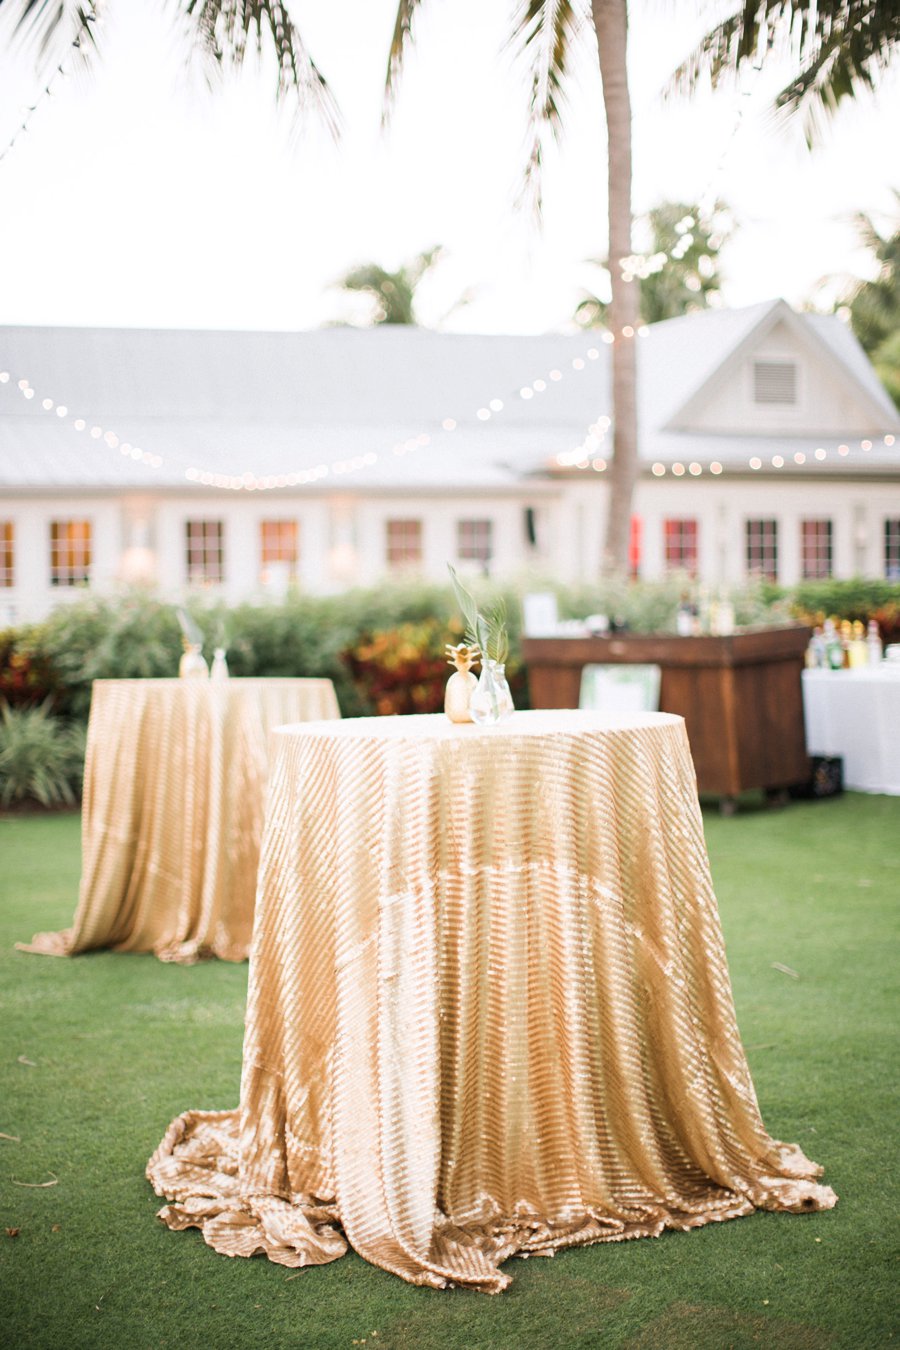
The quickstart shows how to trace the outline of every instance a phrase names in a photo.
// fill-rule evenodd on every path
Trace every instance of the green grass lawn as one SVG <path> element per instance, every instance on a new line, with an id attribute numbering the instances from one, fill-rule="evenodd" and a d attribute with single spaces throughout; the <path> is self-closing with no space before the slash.
<path id="1" fill-rule="evenodd" d="M 350 1255 L 329 1266 L 294 1272 L 261 1260 L 230 1260 L 208 1249 L 198 1232 L 170 1233 L 153 1217 L 159 1204 L 142 1174 L 170 1119 L 187 1107 L 226 1108 L 238 1103 L 246 967 L 212 963 L 185 969 L 146 956 L 95 954 L 64 960 L 20 954 L 12 944 L 40 929 L 66 926 L 74 910 L 79 870 L 79 822 L 76 815 L 0 818 L 0 1131 L 19 1140 L 0 1138 L 0 1344 L 11 1347 L 139 1347 L 344 1348 L 365 1340 L 368 1348 L 421 1350 L 620 1347 L 645 1350 L 868 1348 L 889 1345 L 897 1319 L 891 1231 L 896 1221 L 896 1106 L 891 1078 L 898 1002 L 894 942 L 900 883 L 900 799 L 851 795 L 829 801 L 792 804 L 781 812 L 748 809 L 729 821 L 707 814 L 707 836 L 731 964 L 738 1014 L 767 1128 L 823 1163 L 841 1202 L 829 1213 L 797 1216 L 763 1213 L 687 1233 L 563 1252 L 551 1260 L 514 1260 L 512 1289 L 494 1299 L 471 1292 L 418 1290 Z"/>

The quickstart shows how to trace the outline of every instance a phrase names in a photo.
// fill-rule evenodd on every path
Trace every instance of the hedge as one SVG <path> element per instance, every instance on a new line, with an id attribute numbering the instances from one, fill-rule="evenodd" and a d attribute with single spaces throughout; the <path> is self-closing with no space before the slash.
<path id="1" fill-rule="evenodd" d="M 450 587 L 419 584 L 390 585 L 323 598 L 292 593 L 283 603 L 242 604 L 232 608 L 197 596 L 186 608 L 204 636 L 204 652 L 209 659 L 215 646 L 224 646 L 234 676 L 310 676 L 332 678 L 344 716 L 439 711 L 448 672 L 443 647 L 463 637 Z M 65 727 L 86 725 L 93 679 L 174 676 L 183 644 L 175 605 L 137 589 L 109 597 L 87 596 L 57 607 L 44 621 L 0 632 L 0 704 L 15 713 L 41 706 Z M 509 619 L 510 655 L 507 667 L 516 707 L 528 707 L 527 682 L 521 659 L 521 595 L 528 590 L 553 589 L 563 618 L 602 612 L 631 632 L 674 631 L 676 606 L 691 580 L 676 576 L 659 583 L 610 581 L 572 588 L 532 577 L 502 590 Z M 762 584 L 730 592 L 738 624 L 815 622 L 828 613 L 842 619 L 877 619 L 885 642 L 900 641 L 900 583 L 856 580 L 841 582 L 809 582 L 790 590 Z M 29 746 L 46 743 L 48 758 L 65 756 L 67 783 L 77 783 L 78 768 L 71 763 L 78 736 L 55 743 L 51 727 L 8 728 L 8 737 L 25 736 Z M 498 587 L 484 582 L 473 589 L 497 597 Z M 0 772 L 0 798 L 13 792 Z"/>

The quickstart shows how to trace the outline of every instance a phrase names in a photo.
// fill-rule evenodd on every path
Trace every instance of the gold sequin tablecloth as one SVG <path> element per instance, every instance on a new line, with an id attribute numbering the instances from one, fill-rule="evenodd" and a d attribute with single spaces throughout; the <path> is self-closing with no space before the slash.
<path id="1" fill-rule="evenodd" d="M 245 679 L 221 681 L 189 679 L 95 680 L 88 729 L 82 823 L 82 874 L 74 926 L 61 932 L 37 934 L 22 950 L 60 956 L 105 947 L 123 951 L 153 951 L 163 959 L 190 962 L 208 954 L 229 960 L 245 960 L 251 937 L 271 733 L 279 724 L 340 717 L 330 679 Z"/>
<path id="2" fill-rule="evenodd" d="M 441 715 L 356 720 L 279 730 L 262 852 L 238 1110 L 187 1112 L 173 1121 L 147 1169 L 170 1228 L 200 1226 L 209 1245 L 230 1256 L 263 1253 L 289 1267 L 325 1263 L 352 1247 L 366 1259 L 414 1283 L 439 1287 L 452 1283 L 496 1293 L 510 1281 L 499 1265 L 516 1252 L 548 1254 L 563 1246 L 646 1236 L 746 1214 L 756 1207 L 799 1211 L 830 1207 L 836 1199 L 798 1148 L 769 1139 L 762 1124 L 737 1027 L 683 720 L 664 713 L 625 717 L 561 711 L 520 713 L 495 729 L 453 725 Z"/>

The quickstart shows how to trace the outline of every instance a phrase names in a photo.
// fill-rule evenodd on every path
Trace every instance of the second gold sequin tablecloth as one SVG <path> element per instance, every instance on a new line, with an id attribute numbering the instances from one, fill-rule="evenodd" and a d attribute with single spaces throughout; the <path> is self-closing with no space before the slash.
<path id="1" fill-rule="evenodd" d="M 247 957 L 251 936 L 271 733 L 279 724 L 339 717 L 337 701 L 330 679 L 245 679 L 217 681 L 191 679 L 95 680 L 88 731 L 82 822 L 82 873 L 77 910 L 70 930 L 39 934 L 21 950 L 62 956 L 105 946 L 122 951 L 153 951 L 163 959 L 188 962 L 210 955 L 237 961 Z"/>
<path id="2" fill-rule="evenodd" d="M 171 1124 L 146 1173 L 168 1202 L 160 1215 L 171 1228 L 200 1226 L 209 1245 L 228 1255 L 264 1254 L 290 1267 L 328 1262 L 351 1246 L 364 1258 L 414 1283 L 439 1287 L 452 1283 L 497 1293 L 510 1281 L 499 1265 L 516 1252 L 548 1254 L 563 1246 L 634 1238 L 748 1214 L 756 1207 L 799 1211 L 830 1207 L 836 1199 L 798 1148 L 770 1139 L 763 1126 L 737 1028 L 688 745 L 681 719 L 660 713 L 619 719 L 588 712 L 519 713 L 500 727 L 455 726 L 442 716 L 366 719 L 279 730 L 261 862 L 238 1110 L 186 1112 Z"/>

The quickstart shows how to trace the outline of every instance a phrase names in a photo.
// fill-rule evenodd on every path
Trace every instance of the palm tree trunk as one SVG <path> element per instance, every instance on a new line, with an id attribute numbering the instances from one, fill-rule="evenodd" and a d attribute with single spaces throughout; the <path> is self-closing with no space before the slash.
<path id="1" fill-rule="evenodd" d="M 609 476 L 609 507 L 602 561 L 603 572 L 628 571 L 631 511 L 638 470 L 635 334 L 639 324 L 639 287 L 635 281 L 624 281 L 619 260 L 632 254 L 631 180 L 632 176 L 631 114 L 626 61 L 627 37 L 627 0 L 592 0 L 592 11 L 597 40 L 607 127 L 608 175 L 609 251 L 612 296 L 609 314 L 615 341 L 612 347 L 612 395 L 614 431 L 614 454 Z"/>

